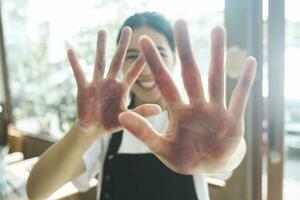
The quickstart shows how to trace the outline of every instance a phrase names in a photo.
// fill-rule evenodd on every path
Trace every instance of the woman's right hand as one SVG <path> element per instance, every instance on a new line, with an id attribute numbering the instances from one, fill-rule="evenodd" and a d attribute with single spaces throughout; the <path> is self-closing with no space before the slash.
<path id="1" fill-rule="evenodd" d="M 77 112 L 79 125 L 84 132 L 90 132 L 92 129 L 94 133 L 96 128 L 97 133 L 110 133 L 115 132 L 121 129 L 121 126 L 118 118 L 119 114 L 127 110 L 126 101 L 127 96 L 132 85 L 139 75 L 145 65 L 145 61 L 142 55 L 139 56 L 126 73 L 122 81 L 115 80 L 123 64 L 124 58 L 131 38 L 132 30 L 128 27 L 123 27 L 119 43 L 119 44 L 111 62 L 108 74 L 105 78 L 104 76 L 105 66 L 105 57 L 106 39 L 107 35 L 105 30 L 100 30 L 98 33 L 97 46 L 97 53 L 95 62 L 93 78 L 91 82 L 88 82 L 72 49 L 68 50 L 68 56 L 77 84 Z M 160 107 L 153 104 L 144 104 L 132 110 L 144 116 L 149 116 L 157 114 L 160 112 Z"/>

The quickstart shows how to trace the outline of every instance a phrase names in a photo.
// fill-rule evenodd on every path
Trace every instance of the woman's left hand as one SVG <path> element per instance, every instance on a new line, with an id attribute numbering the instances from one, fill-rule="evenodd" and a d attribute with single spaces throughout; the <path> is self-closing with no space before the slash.
<path id="1" fill-rule="evenodd" d="M 209 77 L 209 101 L 205 101 L 202 85 L 201 76 L 198 70 L 199 69 L 193 57 L 186 24 L 182 19 L 176 22 L 174 32 L 181 64 L 182 76 L 185 88 L 189 98 L 189 104 L 184 103 L 176 87 L 153 42 L 148 37 L 144 36 L 140 39 L 140 47 L 151 69 L 157 85 L 166 104 L 170 115 L 170 122 L 166 134 L 160 134 L 141 116 L 131 111 L 127 111 L 120 114 L 119 118 L 122 125 L 138 138 L 143 141 L 162 162 L 171 169 L 179 173 L 186 174 L 194 174 L 200 172 L 219 172 L 224 170 L 231 160 L 233 155 L 243 140 L 244 128 L 244 124 L 243 119 L 248 97 L 252 86 L 256 71 L 256 62 L 254 58 L 249 58 L 245 61 L 245 65 L 231 98 L 228 110 L 224 103 L 224 60 L 225 32 L 223 28 L 217 27 L 212 30 L 211 63 Z"/>

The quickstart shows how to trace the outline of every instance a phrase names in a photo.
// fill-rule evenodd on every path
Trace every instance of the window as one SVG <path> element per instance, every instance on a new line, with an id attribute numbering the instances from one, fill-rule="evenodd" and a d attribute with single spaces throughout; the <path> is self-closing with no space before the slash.
<path id="1" fill-rule="evenodd" d="M 283 188 L 284 194 L 284 199 L 293 199 L 300 194 L 298 189 L 300 184 L 300 175 L 299 171 L 300 165 L 300 159 L 299 155 L 300 147 L 300 92 L 298 87 L 299 83 L 299 63 L 300 41 L 300 14 L 297 8 L 300 6 L 298 1 L 287 0 L 285 9 L 286 17 L 286 39 L 285 66 L 285 113 L 285 155 Z"/>

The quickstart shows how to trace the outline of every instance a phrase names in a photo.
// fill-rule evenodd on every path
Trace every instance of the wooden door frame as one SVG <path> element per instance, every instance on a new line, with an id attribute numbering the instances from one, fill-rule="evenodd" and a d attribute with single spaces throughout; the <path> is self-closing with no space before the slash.
<path id="1" fill-rule="evenodd" d="M 257 60 L 257 73 L 256 77 L 249 100 L 245 120 L 245 137 L 247 145 L 247 153 L 241 165 L 235 172 L 236 176 L 228 185 L 232 184 L 234 188 L 229 195 L 225 197 L 229 199 L 258 200 L 262 200 L 262 152 L 263 144 L 262 137 L 263 129 L 262 125 L 263 119 L 263 106 L 262 85 L 263 69 L 262 65 L 263 61 L 263 41 L 262 0 L 225 0 L 225 25 L 228 35 L 228 48 L 236 46 L 242 50 L 246 51 L 247 55 L 254 56 Z M 228 77 L 226 85 L 227 89 L 227 103 L 228 103 L 237 80 Z"/>
<path id="2" fill-rule="evenodd" d="M 268 134 L 268 139 L 269 149 L 267 157 L 268 159 L 268 200 L 282 200 L 283 196 L 283 175 L 284 153 L 284 103 L 284 83 L 285 37 L 285 0 L 269 0 L 268 11 L 268 83 Z"/>

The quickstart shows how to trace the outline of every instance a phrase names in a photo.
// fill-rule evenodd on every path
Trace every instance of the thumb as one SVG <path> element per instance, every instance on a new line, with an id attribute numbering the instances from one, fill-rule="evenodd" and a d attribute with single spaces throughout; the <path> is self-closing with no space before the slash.
<path id="1" fill-rule="evenodd" d="M 158 144 L 161 142 L 162 138 L 145 118 L 134 112 L 130 111 L 124 111 L 126 112 L 122 112 L 119 116 L 119 120 L 122 126 L 128 130 L 128 131 L 134 135 L 140 140 L 144 142 L 153 152 L 159 152 L 160 145 Z"/>
<path id="2" fill-rule="evenodd" d="M 148 117 L 156 115 L 160 113 L 161 111 L 161 110 L 160 106 L 159 106 L 155 104 L 143 104 L 139 106 L 132 110 L 133 112 L 137 113 L 142 116 L 144 117 Z"/>

